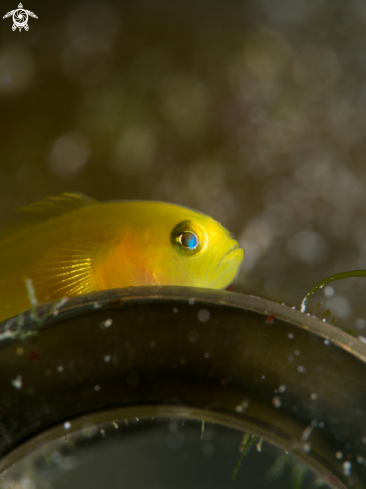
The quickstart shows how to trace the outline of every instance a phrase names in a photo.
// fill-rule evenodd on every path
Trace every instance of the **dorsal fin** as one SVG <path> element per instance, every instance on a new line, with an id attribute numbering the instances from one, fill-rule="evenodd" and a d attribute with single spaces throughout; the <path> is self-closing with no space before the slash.
<path id="1" fill-rule="evenodd" d="M 52 197 L 48 197 L 38 202 L 34 203 L 22 208 L 18 209 L 13 212 L 13 219 L 1 222 L 0 236 L 8 235 L 16 231 L 25 224 L 37 224 L 63 215 L 67 213 L 78 209 L 85 206 L 98 204 L 98 201 L 91 198 L 80 193 L 64 193 L 60 195 Z"/>
<path id="2" fill-rule="evenodd" d="M 52 218 L 59 217 L 67 213 L 88 205 L 93 205 L 99 202 L 81 193 L 64 193 L 58 196 L 49 197 L 37 202 L 16 210 L 13 214 L 19 219 L 33 223 L 38 222 L 42 222 Z"/>

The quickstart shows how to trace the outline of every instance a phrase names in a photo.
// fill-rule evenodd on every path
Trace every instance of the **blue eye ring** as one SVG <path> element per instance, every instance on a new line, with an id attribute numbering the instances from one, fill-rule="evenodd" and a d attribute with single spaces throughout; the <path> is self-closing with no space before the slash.
<path id="1" fill-rule="evenodd" d="M 188 221 L 183 221 L 176 225 L 171 232 L 170 236 L 170 240 L 173 247 L 178 253 L 187 256 L 193 256 L 199 254 L 206 248 L 208 240 L 207 234 L 202 226 L 197 222 L 186 220 Z"/>
<path id="2" fill-rule="evenodd" d="M 190 231 L 186 231 L 179 236 L 179 241 L 181 245 L 190 250 L 194 250 L 195 249 L 199 246 L 199 239 L 198 237 L 194 232 Z"/>

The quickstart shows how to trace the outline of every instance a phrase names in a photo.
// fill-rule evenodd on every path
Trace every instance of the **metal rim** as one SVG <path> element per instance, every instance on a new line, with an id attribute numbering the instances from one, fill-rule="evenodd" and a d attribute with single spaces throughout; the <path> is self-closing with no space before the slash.
<path id="1" fill-rule="evenodd" d="M 302 349 L 310 338 L 307 354 L 312 356 L 311 346 L 313 342 L 317 349 L 324 341 L 333 346 L 333 359 L 321 358 L 322 362 L 330 361 L 329 365 L 334 365 L 335 357 L 349 360 L 353 368 L 365 369 L 366 345 L 340 330 L 326 323 L 280 304 L 273 303 L 259 298 L 225 291 L 180 287 L 141 287 L 99 292 L 71 299 L 54 315 L 46 317 L 51 305 L 40 306 L 38 313 L 40 317 L 45 317 L 40 328 L 32 318 L 32 313 L 28 311 L 24 316 L 25 320 L 23 331 L 42 330 L 38 340 L 46 347 L 56 333 L 62 336 L 67 330 L 69 335 L 78 334 L 79 341 L 92 331 L 89 327 L 93 322 L 97 324 L 101 317 L 113 316 L 122 322 L 120 328 L 109 328 L 116 334 L 122 335 L 126 317 L 129 322 L 129 335 L 133 334 L 134 329 L 130 323 L 150 309 L 158 307 L 148 320 L 154 320 L 155 316 L 161 314 L 163 318 L 166 311 L 176 306 L 183 310 L 178 329 L 190 327 L 185 323 L 184 314 L 192 320 L 192 311 L 203 307 L 212 309 L 212 322 L 218 317 L 215 332 L 222 335 L 212 347 L 220 359 L 210 367 L 218 378 L 225 376 L 235 349 L 235 344 L 225 349 L 221 344 L 228 336 L 225 323 L 226 319 L 235 316 L 233 334 L 246 341 L 252 336 L 257 343 L 269 346 L 276 339 L 278 345 L 271 355 L 275 356 L 282 343 L 277 341 L 278 335 L 284 335 L 289 327 L 303 338 Z M 316 457 L 313 451 L 309 453 L 304 452 L 299 429 L 309 423 L 314 415 L 304 393 L 308 393 L 308 386 L 293 384 L 292 392 L 287 393 L 289 397 L 288 408 L 296 400 L 298 412 L 287 416 L 279 414 L 280 410 L 268 405 L 268 395 L 273 386 L 269 381 L 265 395 L 253 403 L 257 402 L 257 407 L 239 410 L 237 400 L 241 390 L 246 397 L 255 396 L 254 391 L 260 384 L 249 385 L 252 381 L 249 375 L 242 381 L 240 376 L 252 365 L 239 355 L 235 361 L 242 362 L 235 381 L 239 383 L 232 392 L 229 388 L 216 386 L 202 394 L 202 382 L 196 372 L 201 365 L 194 356 L 188 360 L 193 366 L 189 372 L 191 385 L 187 388 L 178 384 L 186 382 L 188 377 L 177 377 L 178 386 L 172 388 L 170 363 L 174 357 L 169 352 L 169 348 L 176 347 L 174 340 L 177 331 L 172 331 L 171 324 L 162 325 L 157 322 L 152 329 L 146 324 L 142 327 L 140 341 L 136 336 L 136 346 L 146 353 L 143 343 L 150 334 L 160 328 L 160 342 L 166 342 L 163 350 L 163 356 L 168 354 L 169 358 L 163 369 L 158 370 L 155 378 L 157 398 L 151 405 L 152 392 L 141 391 L 136 402 L 131 395 L 132 390 L 119 406 L 111 409 L 108 403 L 91 404 L 91 411 L 85 411 L 90 422 L 101 416 L 116 416 L 117 410 L 121 417 L 129 417 L 131 413 L 140 413 L 139 417 L 156 415 L 162 411 L 172 415 L 176 412 L 183 413 L 187 417 L 203 419 L 213 419 L 217 422 L 256 434 L 281 447 L 289 450 L 319 474 L 326 477 L 330 486 L 338 488 L 361 487 L 360 482 L 364 481 L 362 471 L 354 472 L 351 477 L 345 477 L 342 470 L 342 464 L 338 463 L 337 470 L 333 470 L 332 462 L 328 454 L 323 457 L 319 450 Z M 86 421 L 86 417 L 80 412 L 76 411 L 72 414 L 69 407 L 64 413 L 60 412 L 42 426 L 37 427 L 16 439 L 16 430 L 12 432 L 10 443 L 2 447 L 4 456 L 0 461 L 0 471 L 32 448 L 39 441 L 62 431 L 62 426 L 54 427 L 71 417 L 75 426 Z M 9 348 L 14 352 L 12 358 L 17 360 L 17 369 L 27 367 L 27 363 L 14 356 L 15 349 L 22 345 L 29 345 L 30 339 L 22 340 L 16 338 L 0 342 L 0 364 L 3 357 L 9 359 Z M 147 375 L 148 370 L 141 363 L 141 359 L 132 361 L 133 368 L 143 376 Z M 356 399 L 356 393 L 350 390 L 350 399 L 359 411 L 362 407 L 363 399 Z M 76 345 L 64 340 L 63 349 L 72 348 L 73 356 L 79 351 Z M 321 446 L 325 439 L 329 442 L 330 430 L 324 439 L 318 433 L 315 443 Z M 189 356 L 192 352 L 191 344 L 186 343 L 182 351 Z M 9 378 L 4 374 L 0 381 L 6 391 L 5 382 L 9 388 Z M 47 396 L 50 385 L 40 385 L 43 396 Z M 257 416 L 258 403 L 267 404 L 263 409 L 261 416 Z M 172 392 L 178 394 L 174 406 L 169 399 Z M 11 323 L 16 324 L 14 319 L 0 325 L 3 331 Z M 57 385 L 65 396 L 65 380 Z M 61 400 L 52 399 L 45 400 L 51 407 Z M 3 430 L 9 431 L 9 425 L 3 415 Z M 125 364 L 117 375 L 125 375 L 128 370 Z M 268 424 L 262 422 L 268 418 L 275 428 L 272 432 Z M 343 391 L 348 384 L 338 378 L 334 382 L 341 382 Z M 216 405 L 212 407 L 212 396 L 219 396 Z M 13 389 L 13 404 L 20 401 Z M 79 324 L 84 324 L 84 333 L 79 332 Z M 221 396 L 232 397 L 231 404 Z M 282 361 L 281 368 L 286 368 L 282 372 L 286 372 L 287 366 Z M 261 361 L 272 362 L 264 355 Z M 344 407 L 342 403 L 339 413 L 344 414 Z M 155 368 L 156 360 L 147 367 Z M 273 329 L 270 325 L 271 321 L 277 323 Z M 288 370 L 290 377 L 295 375 L 292 370 Z M 202 359 L 202 368 L 207 368 L 205 363 Z M 203 328 L 202 337 L 208 332 Z M 344 431 L 342 436 L 348 436 L 348 432 Z M 83 355 L 88 356 L 88 351 L 83 351 Z M 330 397 L 325 405 L 329 407 Z M 26 408 L 32 411 L 32 404 Z M 276 373 L 276 364 L 272 370 Z M 93 348 L 100 348 L 93 343 Z M 102 377 L 105 382 L 107 377 Z"/>

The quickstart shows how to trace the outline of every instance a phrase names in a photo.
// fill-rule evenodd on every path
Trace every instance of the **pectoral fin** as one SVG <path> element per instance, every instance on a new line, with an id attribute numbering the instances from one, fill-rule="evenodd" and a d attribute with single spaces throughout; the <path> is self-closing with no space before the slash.
<path id="1" fill-rule="evenodd" d="M 78 241 L 64 244 L 45 253 L 37 262 L 33 264 L 29 271 L 29 278 L 32 279 L 37 298 L 39 302 L 47 302 L 61 299 L 63 297 L 68 297 L 83 294 L 102 289 L 103 285 L 102 277 L 100 273 L 100 260 L 102 245 L 95 243 L 80 242 Z"/>

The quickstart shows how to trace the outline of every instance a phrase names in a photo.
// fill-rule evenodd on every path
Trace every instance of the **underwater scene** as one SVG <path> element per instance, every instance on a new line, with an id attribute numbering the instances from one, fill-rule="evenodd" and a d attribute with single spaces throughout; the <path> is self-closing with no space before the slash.
<path id="1" fill-rule="evenodd" d="M 361 0 L 224 0 L 74 0 L 70 1 L 6 0 L 0 13 L 0 428 L 0 489 L 46 489 L 116 487 L 163 489 L 171 488 L 242 487 L 253 489 L 359 489 L 366 486 L 366 433 L 363 377 L 366 360 L 366 4 Z M 202 416 L 151 415 L 99 420 L 83 424 L 82 417 L 126 406 L 166 403 L 206 409 Z M 103 368 L 115 362 L 114 386 L 138 384 L 149 364 L 156 395 L 144 391 L 103 398 L 107 376 L 96 382 L 92 338 L 97 342 Z M 98 315 L 97 334 L 132 325 L 141 329 L 140 340 L 116 335 L 114 357 L 103 338 L 87 330 Z M 156 343 L 148 328 L 159 328 L 161 320 L 177 361 L 158 348 L 151 364 L 144 346 Z M 225 391 L 204 391 L 213 379 L 244 392 L 242 401 Z M 80 394 L 88 381 L 100 387 L 101 403 Z M 182 378 L 174 370 L 186 367 L 191 349 L 202 348 Z M 177 287 L 177 290 L 143 292 L 146 287 Z M 80 337 L 67 325 L 82 326 L 86 328 Z M 196 312 L 182 312 L 179 300 Z M 78 419 L 76 430 L 63 426 Z M 152 314 L 157 303 L 167 311 Z M 213 354 L 221 343 L 225 356 Z M 67 341 L 81 348 L 68 352 Z M 72 397 L 67 412 L 62 399 Z M 233 421 L 236 415 L 245 418 L 242 425 Z M 130 304 L 139 304 L 134 317 Z M 215 412 L 219 418 L 211 419 L 206 412 Z"/>

